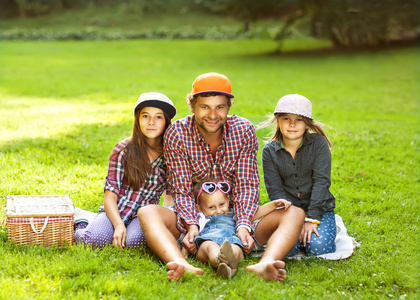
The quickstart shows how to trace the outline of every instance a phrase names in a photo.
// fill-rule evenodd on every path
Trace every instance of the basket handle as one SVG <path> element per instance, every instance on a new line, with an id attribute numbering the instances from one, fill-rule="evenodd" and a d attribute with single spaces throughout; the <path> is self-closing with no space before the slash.
<path id="1" fill-rule="evenodd" d="M 43 226 L 39 232 L 37 232 L 34 226 L 33 220 L 35 219 L 32 216 L 30 219 L 30 224 L 33 231 L 37 234 L 41 234 L 44 230 L 46 227 L 47 226 L 49 217 L 46 217 L 45 222 L 44 220 L 44 224 Z"/>

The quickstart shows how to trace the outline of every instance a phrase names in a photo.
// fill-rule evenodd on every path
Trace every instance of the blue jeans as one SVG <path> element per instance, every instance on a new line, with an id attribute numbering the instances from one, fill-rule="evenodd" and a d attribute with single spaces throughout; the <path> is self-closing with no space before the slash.
<path id="1" fill-rule="evenodd" d="M 232 244 L 237 244 L 241 247 L 243 247 L 241 240 L 237 237 L 236 232 L 235 226 L 236 224 L 233 218 L 233 213 L 230 212 L 228 215 L 218 215 L 212 216 L 198 236 L 196 236 L 194 240 L 198 249 L 202 243 L 207 240 L 210 240 L 215 242 L 221 246 L 226 239 Z"/>
<path id="2" fill-rule="evenodd" d="M 336 250 L 335 237 L 336 239 L 336 229 L 335 214 L 332 210 L 332 212 L 327 212 L 323 214 L 317 229 L 319 236 L 318 238 L 315 234 L 316 233 L 312 233 L 311 238 L 311 242 L 304 247 L 299 241 L 297 243 L 288 255 L 289 257 L 298 254 L 300 249 L 304 249 L 307 255 L 318 255 L 330 253 L 334 253 Z"/>

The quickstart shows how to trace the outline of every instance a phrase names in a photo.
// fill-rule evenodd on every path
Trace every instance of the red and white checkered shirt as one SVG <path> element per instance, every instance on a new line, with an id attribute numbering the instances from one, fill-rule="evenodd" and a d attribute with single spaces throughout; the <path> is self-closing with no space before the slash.
<path id="1" fill-rule="evenodd" d="M 229 181 L 232 186 L 234 216 L 237 222 L 235 227 L 244 226 L 252 231 L 251 220 L 258 207 L 259 201 L 259 188 L 260 180 L 258 171 L 257 154 L 259 144 L 253 124 L 246 119 L 234 115 L 228 116 L 223 128 L 223 138 L 221 146 L 218 148 L 215 156 L 211 155 L 210 148 L 197 128 L 194 115 L 190 115 L 173 123 L 166 132 L 164 138 L 164 154 L 168 169 L 168 178 L 178 215 L 188 224 L 198 225 L 198 216 L 192 190 L 192 177 L 202 180 L 210 176 Z M 178 219 L 178 228 L 185 233 L 185 227 Z"/>
<path id="2" fill-rule="evenodd" d="M 108 167 L 108 171 L 104 186 L 104 191 L 108 190 L 116 194 L 118 198 L 117 204 L 122 221 L 126 223 L 137 216 L 137 211 L 140 207 L 152 204 L 159 204 L 160 198 L 163 193 L 168 187 L 166 179 L 166 167 L 163 155 L 160 155 L 155 161 L 151 163 L 151 173 L 147 175 L 147 180 L 138 190 L 134 190 L 128 185 L 128 180 L 124 174 L 123 161 L 126 153 L 125 148 L 129 140 L 127 139 L 117 143 L 110 156 Z M 105 211 L 104 204 L 102 204 L 98 211 L 103 213 Z"/>

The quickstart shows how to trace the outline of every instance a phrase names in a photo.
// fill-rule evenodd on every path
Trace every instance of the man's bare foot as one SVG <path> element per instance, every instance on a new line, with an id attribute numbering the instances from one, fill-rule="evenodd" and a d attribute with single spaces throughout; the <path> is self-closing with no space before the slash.
<path id="1" fill-rule="evenodd" d="M 277 260 L 265 263 L 262 262 L 246 267 L 245 271 L 251 272 L 262 278 L 267 281 L 283 281 L 286 277 L 286 271 L 282 268 L 284 268 L 285 264 L 283 261 Z"/>
<path id="2" fill-rule="evenodd" d="M 168 262 L 166 267 L 170 270 L 167 272 L 168 278 L 168 280 L 174 280 L 178 281 L 183 275 L 185 273 L 193 273 L 198 275 L 202 275 L 204 271 L 191 265 L 187 263 L 185 264 L 174 262 Z"/>

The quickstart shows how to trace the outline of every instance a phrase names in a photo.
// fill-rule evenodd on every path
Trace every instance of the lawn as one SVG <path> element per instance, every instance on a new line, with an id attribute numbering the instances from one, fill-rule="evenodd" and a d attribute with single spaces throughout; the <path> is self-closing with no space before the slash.
<path id="1" fill-rule="evenodd" d="M 190 262 L 206 270 L 202 277 L 187 276 L 179 282 L 166 282 L 166 267 L 145 249 L 118 250 L 111 247 L 99 250 L 78 245 L 60 248 L 16 246 L 7 241 L 6 229 L 0 226 L 0 299 L 65 299 L 163 298 L 186 299 L 264 299 L 268 298 L 297 299 L 340 299 L 383 298 L 414 299 L 419 296 L 419 220 L 420 136 L 419 132 L 420 102 L 418 47 L 352 52 L 319 52 L 272 54 L 277 45 L 271 41 L 168 41 L 134 40 L 128 41 L 42 42 L 0 42 L 0 201 L 4 202 L 7 195 L 42 194 L 68 194 L 76 206 L 95 211 L 101 204 L 108 156 L 116 142 L 130 135 L 132 126 L 132 108 L 140 92 L 159 91 L 169 96 L 178 108 L 177 119 L 190 113 L 184 99 L 195 77 L 204 72 L 215 71 L 226 74 L 232 81 L 235 103 L 230 112 L 246 117 L 257 125 L 273 110 L 278 98 L 289 93 L 299 93 L 312 100 L 315 119 L 334 127 L 329 133 L 333 143 L 332 191 L 337 199 L 336 213 L 342 216 L 349 232 L 361 245 L 349 259 L 341 261 L 328 261 L 312 258 L 301 261 L 286 260 L 287 280 L 282 283 L 267 283 L 244 271 L 245 267 L 258 259 L 249 256 L 241 264 L 237 275 L 231 282 L 216 278 L 210 267 L 199 264 L 192 257 Z M 285 50 L 306 47 L 301 40 L 287 40 Z M 258 132 L 261 149 L 269 130 L 262 130 Z M 267 194 L 262 183 L 261 203 L 267 202 Z M 4 210 L 0 207 L 0 223 L 4 220 Z"/>

